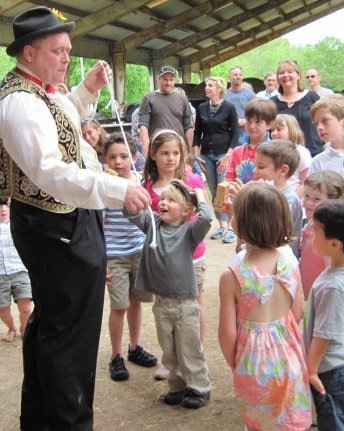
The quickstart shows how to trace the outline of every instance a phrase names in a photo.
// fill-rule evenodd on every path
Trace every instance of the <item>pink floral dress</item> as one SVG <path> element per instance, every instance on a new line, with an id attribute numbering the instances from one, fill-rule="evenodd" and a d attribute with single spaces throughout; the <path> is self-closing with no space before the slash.
<path id="1" fill-rule="evenodd" d="M 246 250 L 242 250 L 233 260 L 230 267 L 237 277 L 241 287 L 241 295 L 237 307 L 237 325 L 238 329 L 236 350 L 234 380 L 234 389 L 239 402 L 239 407 L 246 424 L 255 430 L 270 431 L 304 431 L 311 425 L 311 398 L 303 342 L 298 327 L 291 310 L 282 318 L 272 322 L 256 323 L 244 319 L 256 305 L 268 302 L 274 290 L 275 283 L 278 282 L 287 289 L 291 296 L 295 298 L 299 277 L 298 263 L 289 246 L 278 248 L 279 254 L 276 275 L 263 275 L 249 262 L 245 260 Z"/>

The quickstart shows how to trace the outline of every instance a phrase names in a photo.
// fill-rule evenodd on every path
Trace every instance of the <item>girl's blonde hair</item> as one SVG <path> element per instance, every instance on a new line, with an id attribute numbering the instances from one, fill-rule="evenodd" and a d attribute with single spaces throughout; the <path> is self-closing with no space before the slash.
<path id="1" fill-rule="evenodd" d="M 344 118 L 344 96 L 340 94 L 332 94 L 318 100 L 312 105 L 311 110 L 311 116 L 313 120 L 316 112 L 321 109 L 325 109 L 327 110 L 340 121 Z"/>
<path id="2" fill-rule="evenodd" d="M 286 198 L 282 192 L 274 186 L 264 183 L 249 183 L 236 195 L 233 206 L 238 237 L 249 244 L 262 248 L 269 248 L 273 249 L 289 243 L 294 240 L 292 223 L 290 211 Z"/>
<path id="3" fill-rule="evenodd" d="M 214 76 L 210 76 L 205 79 L 205 82 L 210 81 L 208 80 L 215 82 L 217 87 L 221 90 L 220 95 L 220 96 L 222 99 L 227 89 L 227 83 L 222 77 Z"/>
<path id="4" fill-rule="evenodd" d="M 305 180 L 304 185 L 309 187 L 314 190 L 318 190 L 321 192 L 326 194 L 328 199 L 344 199 L 344 178 L 338 173 L 334 171 L 318 171 L 308 176 Z"/>
<path id="5" fill-rule="evenodd" d="M 165 186 L 161 194 L 161 198 L 166 197 L 172 198 L 176 202 L 183 206 L 183 208 L 190 207 L 192 208 L 192 212 L 195 213 L 197 209 L 197 200 L 195 196 L 194 191 L 189 188 L 182 180 L 174 180 L 166 186 Z"/>
<path id="6" fill-rule="evenodd" d="M 288 128 L 289 138 L 288 137 L 289 140 L 297 145 L 305 145 L 304 135 L 297 120 L 294 116 L 287 114 L 278 114 L 274 122 L 276 126 L 281 126 L 279 127 L 285 126 Z"/>
<path id="7" fill-rule="evenodd" d="M 162 129 L 156 131 L 152 138 L 150 142 L 148 155 L 147 156 L 143 173 L 143 178 L 144 182 L 150 180 L 154 183 L 158 180 L 159 176 L 156 161 L 152 158 L 157 152 L 160 147 L 166 142 L 175 140 L 178 144 L 181 156 L 180 157 L 180 163 L 176 170 L 175 175 L 175 179 L 184 179 L 185 175 L 186 161 L 187 153 L 186 148 L 186 144 L 184 140 L 179 134 L 172 130 L 168 129 Z"/>
<path id="8" fill-rule="evenodd" d="M 305 89 L 302 83 L 302 72 L 300 67 L 297 62 L 297 61 L 289 59 L 287 59 L 280 62 L 279 62 L 277 70 L 277 78 L 278 80 L 278 75 L 282 65 L 289 64 L 287 65 L 292 66 L 299 76 L 299 80 L 297 82 L 297 89 L 300 93 L 301 92 Z M 278 90 L 280 94 L 283 94 L 283 88 L 279 83 L 279 87 Z"/>
<path id="9" fill-rule="evenodd" d="M 94 149 L 96 150 L 97 154 L 103 154 L 103 148 L 105 144 L 106 140 L 106 131 L 104 128 L 95 118 L 88 117 L 84 119 L 83 119 L 81 123 L 81 129 L 82 129 L 87 126 L 88 126 L 99 132 L 99 140 L 96 145 Z"/>

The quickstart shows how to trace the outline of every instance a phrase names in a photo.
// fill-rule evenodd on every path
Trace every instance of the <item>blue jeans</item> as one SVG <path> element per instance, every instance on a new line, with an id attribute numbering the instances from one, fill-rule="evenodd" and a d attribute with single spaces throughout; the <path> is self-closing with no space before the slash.
<path id="1" fill-rule="evenodd" d="M 224 181 L 224 174 L 217 173 L 217 163 L 225 154 L 218 155 L 213 152 L 209 152 L 207 155 L 201 154 L 201 158 L 205 161 L 205 173 L 206 179 L 211 195 L 213 202 L 216 194 L 217 184 Z M 215 215 L 218 220 L 224 221 L 228 221 L 228 217 L 227 214 L 215 211 Z"/>
<path id="2" fill-rule="evenodd" d="M 319 374 L 319 377 L 325 388 L 326 394 L 322 395 L 311 386 L 311 388 L 317 413 L 318 421 L 318 431 L 344 431 L 344 366 L 340 366 L 332 370 Z"/>

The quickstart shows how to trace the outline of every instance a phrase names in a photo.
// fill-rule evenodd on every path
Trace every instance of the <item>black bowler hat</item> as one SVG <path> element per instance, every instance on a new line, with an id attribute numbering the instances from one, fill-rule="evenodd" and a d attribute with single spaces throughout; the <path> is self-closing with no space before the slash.
<path id="1" fill-rule="evenodd" d="M 18 51 L 27 44 L 38 38 L 48 34 L 64 32 L 70 33 L 76 24 L 74 22 L 62 23 L 50 9 L 46 7 L 38 7 L 29 10 L 15 17 L 12 24 L 13 26 L 13 31 L 15 40 L 7 47 L 6 51 L 9 56 L 15 56 Z"/>

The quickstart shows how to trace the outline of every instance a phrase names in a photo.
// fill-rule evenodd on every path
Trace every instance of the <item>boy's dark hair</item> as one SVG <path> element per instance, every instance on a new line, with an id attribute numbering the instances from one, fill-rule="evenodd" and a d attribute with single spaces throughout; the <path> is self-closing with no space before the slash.
<path id="1" fill-rule="evenodd" d="M 113 144 L 125 144 L 124 136 L 120 133 L 115 132 L 108 137 L 105 142 L 103 150 L 104 152 L 104 156 L 106 156 L 110 146 Z M 131 137 L 128 133 L 124 133 L 132 156 L 135 156 L 137 153 L 137 147 Z"/>
<path id="2" fill-rule="evenodd" d="M 313 219 L 322 224 L 324 228 L 324 234 L 327 239 L 335 239 L 339 240 L 342 244 L 342 251 L 344 251 L 344 200 L 340 199 L 329 199 L 320 204 L 314 212 Z"/>
<path id="3" fill-rule="evenodd" d="M 269 100 L 258 97 L 253 98 L 255 99 L 250 100 L 247 104 L 245 108 L 245 118 L 249 120 L 255 116 L 258 120 L 263 120 L 270 123 L 276 119 L 277 113 L 277 108 L 275 103 Z"/>
<path id="4" fill-rule="evenodd" d="M 257 150 L 257 154 L 269 157 L 272 161 L 276 169 L 280 168 L 283 165 L 287 165 L 289 169 L 287 176 L 288 179 L 294 174 L 298 167 L 300 162 L 300 157 L 296 144 L 288 140 L 276 139 L 264 143 L 259 146 Z"/>

